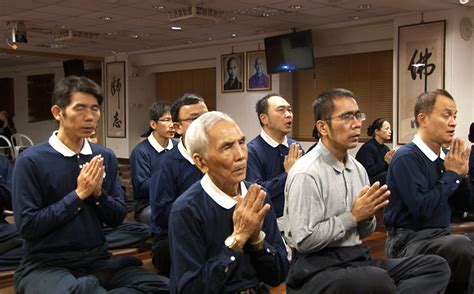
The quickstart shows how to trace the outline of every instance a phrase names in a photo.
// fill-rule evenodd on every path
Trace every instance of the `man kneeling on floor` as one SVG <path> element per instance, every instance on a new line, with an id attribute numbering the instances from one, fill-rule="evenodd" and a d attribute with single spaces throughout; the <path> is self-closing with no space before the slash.
<path id="1" fill-rule="evenodd" d="M 365 116 L 360 110 L 352 92 L 344 89 L 331 89 L 320 94 L 313 104 L 314 119 L 320 141 L 317 146 L 295 163 L 288 176 L 285 188 L 285 235 L 289 240 L 290 245 L 295 247 L 299 254 L 291 268 L 287 282 L 287 293 L 444 293 L 449 279 L 450 270 L 445 260 L 436 255 L 382 260 L 374 260 L 369 256 L 367 248 L 361 245 L 361 239 L 371 234 L 375 228 L 375 220 L 374 213 L 388 204 L 387 197 L 389 193 L 386 185 L 380 187 L 378 181 L 369 188 L 369 178 L 363 166 L 348 154 L 348 150 L 357 147 L 361 126 Z"/>
<path id="2" fill-rule="evenodd" d="M 87 140 L 95 130 L 100 116 L 100 108 L 103 98 L 99 85 L 84 77 L 69 76 L 56 84 L 53 94 L 53 105 L 51 109 L 53 116 L 59 123 L 59 130 L 53 133 L 49 140 L 34 146 L 21 153 L 16 162 L 13 178 L 13 206 L 16 225 L 25 242 L 27 254 L 14 276 L 14 283 L 17 293 L 36 293 L 40 294 L 63 293 L 107 293 L 110 289 L 115 293 L 168 293 L 168 280 L 140 267 L 141 261 L 131 256 L 110 259 L 102 227 L 102 222 L 112 227 L 121 224 L 126 214 L 126 210 L 117 170 L 117 159 L 112 151 L 96 144 L 89 144 Z"/>
<path id="3" fill-rule="evenodd" d="M 284 244 L 277 226 L 275 214 L 269 203 L 265 192 L 257 185 L 244 182 L 247 163 L 247 149 L 244 136 L 237 124 L 226 114 L 214 111 L 202 115 L 189 126 L 186 136 L 186 145 L 196 165 L 206 175 L 193 185 L 177 199 L 172 208 L 169 221 L 169 233 L 171 260 L 170 289 L 171 293 L 262 293 L 261 282 L 276 287 L 285 280 L 289 265 Z"/>

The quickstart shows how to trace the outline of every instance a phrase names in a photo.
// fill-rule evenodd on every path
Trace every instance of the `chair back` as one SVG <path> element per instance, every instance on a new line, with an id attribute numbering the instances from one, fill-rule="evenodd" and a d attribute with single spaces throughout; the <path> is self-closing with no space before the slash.
<path id="1" fill-rule="evenodd" d="M 34 145 L 32 140 L 27 136 L 23 134 L 18 133 L 11 135 L 11 141 L 15 155 L 16 158 L 20 152 L 25 149 Z"/>
<path id="2" fill-rule="evenodd" d="M 12 144 L 8 138 L 2 135 L 0 135 L 0 142 L 5 142 L 5 144 L 0 144 L 0 151 L 4 153 L 7 157 L 10 156 L 12 161 L 13 160 L 15 159 L 15 152 L 13 147 Z M 8 150 L 8 152 L 5 152 L 5 150 Z"/>

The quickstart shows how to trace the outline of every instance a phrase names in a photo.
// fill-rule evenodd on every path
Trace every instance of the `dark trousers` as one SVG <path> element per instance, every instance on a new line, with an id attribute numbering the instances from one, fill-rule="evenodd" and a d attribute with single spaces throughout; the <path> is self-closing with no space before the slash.
<path id="1" fill-rule="evenodd" d="M 135 247 L 146 242 L 150 237 L 150 233 L 149 226 L 145 224 L 141 223 L 131 222 L 124 221 L 122 224 L 114 228 L 108 227 L 104 227 L 103 231 L 108 245 L 108 249 L 115 249 L 131 247 Z"/>
<path id="2" fill-rule="evenodd" d="M 388 236 L 386 243 L 386 250 L 387 256 L 396 256 L 398 257 L 411 256 L 422 254 L 434 254 L 443 257 L 447 262 L 451 269 L 451 275 L 450 282 L 447 293 L 473 293 L 474 289 L 474 245 L 472 241 L 469 237 L 463 235 L 449 234 L 435 234 L 441 232 L 446 232 L 443 230 L 431 229 L 418 231 L 416 232 L 399 228 L 396 233 Z"/>
<path id="3" fill-rule="evenodd" d="M 161 275 L 169 277 L 171 264 L 170 258 L 170 254 L 169 241 L 168 237 L 162 236 L 161 237 L 155 236 L 153 240 L 152 249 L 152 261 L 155 267 Z"/>
<path id="4" fill-rule="evenodd" d="M 15 273 L 14 280 L 15 289 L 17 294 L 40 294 L 73 293 L 77 294 L 104 293 L 168 293 L 168 279 L 146 270 L 138 266 L 141 261 L 131 256 L 125 256 L 109 259 L 104 246 L 85 251 L 60 252 L 53 254 L 44 253 L 26 256 Z"/>
<path id="5" fill-rule="evenodd" d="M 303 266 L 298 272 L 311 272 L 312 268 L 315 269 L 315 274 L 307 277 L 301 276 L 300 282 L 296 288 L 291 284 L 292 272 L 296 269 L 290 269 L 287 285 L 287 293 L 381 293 L 444 293 L 448 283 L 450 272 L 449 268 L 445 260 L 437 256 L 426 255 L 413 257 L 382 260 L 372 260 L 369 256 L 366 260 L 356 259 L 344 263 L 344 254 L 335 253 L 329 256 L 325 256 L 307 259 L 304 255 L 300 255 L 292 267 Z M 333 260 L 328 260 L 333 257 L 337 258 Z M 324 266 L 325 262 L 328 266 Z"/>

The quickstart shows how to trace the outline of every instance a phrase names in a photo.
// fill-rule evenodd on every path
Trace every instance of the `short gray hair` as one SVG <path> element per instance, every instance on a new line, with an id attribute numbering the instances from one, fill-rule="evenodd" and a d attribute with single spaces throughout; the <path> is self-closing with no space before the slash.
<path id="1" fill-rule="evenodd" d="M 186 132 L 186 139 L 185 137 L 186 148 L 191 156 L 195 153 L 202 155 L 205 159 L 207 157 L 208 149 L 208 137 L 207 130 L 214 125 L 219 122 L 224 120 L 227 121 L 234 121 L 230 116 L 222 112 L 216 111 L 212 111 L 206 113 L 202 115 L 197 119 L 191 123 Z"/>

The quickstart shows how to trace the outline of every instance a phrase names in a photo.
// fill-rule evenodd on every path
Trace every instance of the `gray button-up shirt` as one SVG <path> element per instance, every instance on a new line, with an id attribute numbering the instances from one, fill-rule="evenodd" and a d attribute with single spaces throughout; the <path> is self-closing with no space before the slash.
<path id="1" fill-rule="evenodd" d="M 292 168 L 288 176 L 285 188 L 285 206 L 284 210 L 285 224 L 285 235 L 290 245 L 303 254 L 318 251 L 326 247 L 335 247 L 352 246 L 360 244 L 362 238 L 371 234 L 375 228 L 375 217 L 368 220 L 356 223 L 352 216 L 351 211 L 355 200 L 364 186 L 369 184 L 368 176 L 363 166 L 351 155 L 347 154 L 345 164 L 338 161 L 321 142 L 314 149 L 298 160 Z"/>

